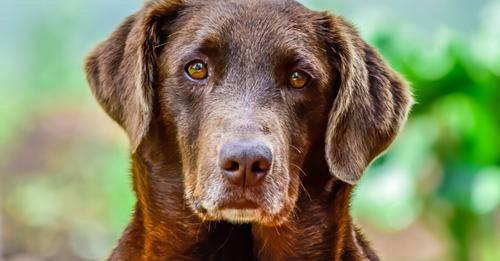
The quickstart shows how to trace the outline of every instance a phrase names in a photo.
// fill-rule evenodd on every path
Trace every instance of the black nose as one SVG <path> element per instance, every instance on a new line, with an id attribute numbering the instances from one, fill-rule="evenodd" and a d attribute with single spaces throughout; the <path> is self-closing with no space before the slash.
<path id="1" fill-rule="evenodd" d="M 265 145 L 258 142 L 246 140 L 239 140 L 227 143 L 222 147 L 220 157 L 220 163 L 224 173 L 224 174 L 230 183 L 243 187 L 249 187 L 258 185 L 262 181 L 269 171 L 272 163 L 272 151 Z"/>

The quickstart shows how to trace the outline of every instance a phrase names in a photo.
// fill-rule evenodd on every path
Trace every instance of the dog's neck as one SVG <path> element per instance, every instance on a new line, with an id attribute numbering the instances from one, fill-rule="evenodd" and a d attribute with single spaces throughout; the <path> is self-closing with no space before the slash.
<path id="1" fill-rule="evenodd" d="M 321 143 L 312 147 L 307 160 L 307 165 L 303 166 L 302 189 L 296 204 L 296 212 L 286 224 L 277 227 L 253 226 L 253 235 L 255 244 L 254 252 L 260 260 L 377 260 L 376 256 L 353 225 L 349 210 L 352 186 L 335 179 L 330 173 L 322 151 L 325 145 Z"/>
<path id="2" fill-rule="evenodd" d="M 331 192 L 326 199 L 319 198 L 315 195 L 302 195 L 297 202 L 297 211 L 294 217 L 284 225 L 277 227 L 253 226 L 253 235 L 255 244 L 254 251 L 258 256 L 258 260 L 365 260 L 373 254 L 352 223 L 349 211 L 349 200 L 352 187 L 344 183 L 336 182 L 332 185 Z"/>
<path id="3" fill-rule="evenodd" d="M 161 141 L 153 139 L 147 146 L 142 146 L 132 157 L 133 183 L 137 201 L 133 218 L 109 260 L 256 260 L 320 260 L 326 257 L 330 260 L 364 260 L 371 252 L 353 227 L 349 212 L 349 203 L 352 186 L 332 179 L 325 164 L 313 162 L 311 166 L 305 166 L 304 171 L 311 174 L 303 178 L 304 191 L 299 195 L 296 212 L 289 222 L 278 227 L 269 227 L 257 225 L 234 225 L 224 222 L 204 222 L 191 211 L 184 198 L 183 176 L 179 157 L 175 151 L 164 152 L 162 148 L 172 148 L 176 140 L 165 140 Z M 318 186 L 323 186 L 326 190 L 318 191 Z"/>

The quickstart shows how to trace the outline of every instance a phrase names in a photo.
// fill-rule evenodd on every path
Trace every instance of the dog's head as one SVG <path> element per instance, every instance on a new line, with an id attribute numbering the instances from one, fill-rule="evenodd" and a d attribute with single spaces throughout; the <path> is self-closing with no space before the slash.
<path id="1" fill-rule="evenodd" d="M 276 225 L 286 220 L 293 211 L 299 192 L 303 165 L 313 146 L 323 146 L 321 155 L 328 164 L 331 175 L 346 183 L 355 184 L 369 163 L 389 146 L 405 119 L 411 102 L 409 91 L 402 79 L 383 62 L 375 50 L 362 40 L 352 26 L 337 16 L 312 11 L 293 1 L 218 1 L 158 0 L 148 2 L 139 12 L 128 18 L 112 36 L 95 50 L 87 60 L 88 79 L 95 95 L 108 114 L 126 130 L 130 138 L 133 152 L 137 149 L 147 133 L 153 117 L 157 117 L 176 133 L 177 147 L 164 150 L 179 150 L 181 157 L 187 203 L 204 219 L 237 222 L 256 222 L 266 225 Z"/>

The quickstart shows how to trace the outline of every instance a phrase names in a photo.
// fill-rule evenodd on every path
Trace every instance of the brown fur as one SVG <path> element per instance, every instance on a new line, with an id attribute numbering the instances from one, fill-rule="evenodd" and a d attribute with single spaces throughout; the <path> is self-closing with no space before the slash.
<path id="1" fill-rule="evenodd" d="M 389 146 L 404 122 L 411 103 L 411 96 L 403 80 L 385 64 L 376 51 L 361 39 L 351 25 L 339 17 L 326 13 L 314 12 L 291 0 L 235 1 L 153 0 L 129 18 L 104 42 L 97 47 L 87 59 L 86 66 L 89 83 L 96 98 L 108 114 L 125 129 L 131 140 L 133 182 L 138 201 L 133 218 L 109 260 L 378 260 L 353 224 L 349 212 L 350 195 L 353 187 L 369 163 Z M 260 186 L 240 188 L 228 182 L 219 166 L 219 154 L 223 144 L 243 138 L 258 141 L 270 148 L 273 155 L 271 168 Z M 258 217 L 238 225 L 238 217 L 227 217 L 223 209 L 236 200 L 247 200 L 257 205 Z M 184 66 L 192 60 L 201 60 L 208 64 L 209 77 L 201 81 L 190 80 L 184 73 Z M 311 82 L 302 90 L 291 89 L 287 84 L 289 74 L 297 68 L 311 74 Z"/>

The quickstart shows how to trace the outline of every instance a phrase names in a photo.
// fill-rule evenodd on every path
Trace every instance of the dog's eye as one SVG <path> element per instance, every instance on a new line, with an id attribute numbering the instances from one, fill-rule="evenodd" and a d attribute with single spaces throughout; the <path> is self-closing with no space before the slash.
<path id="1" fill-rule="evenodd" d="M 203 80 L 207 78 L 208 76 L 208 70 L 207 65 L 203 62 L 199 60 L 194 60 L 196 61 L 192 61 L 186 65 L 185 70 L 189 77 L 195 80 Z"/>
<path id="2" fill-rule="evenodd" d="M 308 83 L 310 79 L 310 76 L 306 73 L 302 71 L 295 71 L 290 75 L 289 82 L 290 86 L 295 89 L 301 89 L 305 87 Z"/>

